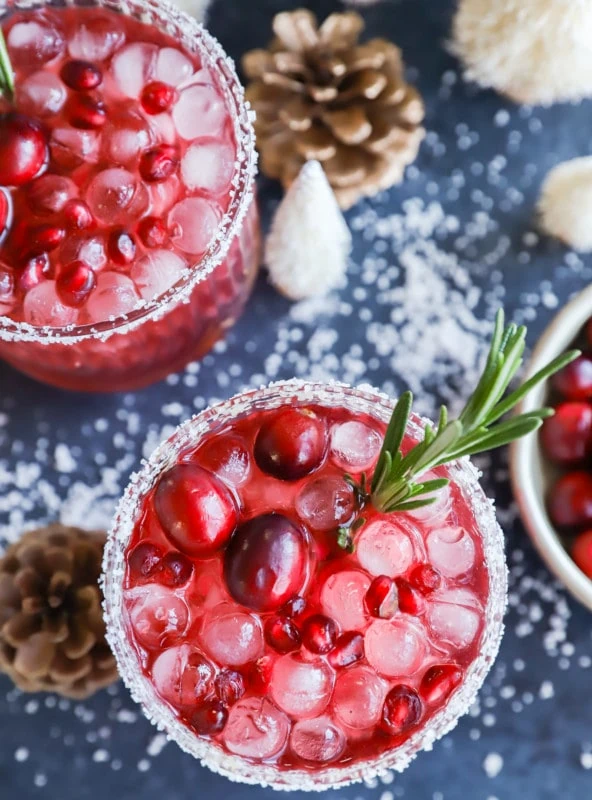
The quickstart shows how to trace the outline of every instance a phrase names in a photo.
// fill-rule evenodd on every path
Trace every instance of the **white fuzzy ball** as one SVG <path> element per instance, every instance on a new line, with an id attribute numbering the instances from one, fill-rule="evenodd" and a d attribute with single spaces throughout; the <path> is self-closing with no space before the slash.
<path id="1" fill-rule="evenodd" d="M 547 105 L 558 101 L 577 101 L 592 95 L 592 0 L 460 0 L 453 26 L 452 48 L 465 64 L 465 77 L 487 88 L 493 88 L 520 103 Z"/>
<path id="2" fill-rule="evenodd" d="M 541 216 L 541 226 L 547 233 L 561 240 L 567 245 L 580 252 L 592 252 L 592 156 L 578 158 L 561 163 L 549 172 L 542 187 L 539 209 Z"/>

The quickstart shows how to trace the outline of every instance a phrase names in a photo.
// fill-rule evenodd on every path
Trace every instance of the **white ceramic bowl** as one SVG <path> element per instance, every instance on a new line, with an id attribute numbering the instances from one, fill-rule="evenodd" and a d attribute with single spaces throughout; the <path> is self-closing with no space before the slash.
<path id="1" fill-rule="evenodd" d="M 546 504 L 547 492 L 558 473 L 542 454 L 538 432 L 512 444 L 510 459 L 512 484 L 524 523 L 536 547 L 549 568 L 566 586 L 573 595 L 592 611 L 592 581 L 576 566 L 563 544 L 547 513 Z M 547 328 L 534 351 L 527 374 L 532 375 L 556 357 L 572 347 L 582 328 L 592 315 L 592 286 L 589 286 L 564 307 Z M 544 383 L 533 390 L 521 405 L 520 411 L 527 412 L 539 407 L 545 403 L 548 395 L 548 384 Z"/>

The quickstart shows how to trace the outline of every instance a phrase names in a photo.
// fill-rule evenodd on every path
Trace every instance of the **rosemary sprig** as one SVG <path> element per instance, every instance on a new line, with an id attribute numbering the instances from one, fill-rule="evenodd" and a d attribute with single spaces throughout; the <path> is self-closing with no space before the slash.
<path id="1" fill-rule="evenodd" d="M 14 75 L 3 32 L 0 27 L 0 91 L 11 104 L 13 100 L 15 87 L 14 80 Z"/>

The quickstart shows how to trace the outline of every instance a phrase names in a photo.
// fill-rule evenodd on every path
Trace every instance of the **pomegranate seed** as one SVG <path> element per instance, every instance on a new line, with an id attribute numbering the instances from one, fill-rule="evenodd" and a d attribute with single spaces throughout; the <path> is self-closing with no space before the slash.
<path id="1" fill-rule="evenodd" d="M 66 226 L 68 230 L 84 230 L 93 227 L 95 222 L 92 214 L 89 208 L 84 201 L 77 199 L 72 199 L 66 203 L 63 209 L 63 215 Z"/>
<path id="2" fill-rule="evenodd" d="M 170 587 L 179 587 L 185 585 L 191 577 L 193 572 L 193 563 L 182 554 L 178 552 L 170 552 L 162 559 L 162 574 L 160 579 L 163 584 Z"/>
<path id="3" fill-rule="evenodd" d="M 73 127 L 88 130 L 101 128 L 105 123 L 107 119 L 107 114 L 104 102 L 98 97 L 86 94 L 78 94 L 70 97 L 68 101 L 66 110 L 69 121 Z"/>
<path id="4" fill-rule="evenodd" d="M 138 234 L 145 247 L 150 248 L 159 248 L 163 246 L 168 239 L 168 231 L 164 222 L 159 218 L 152 216 L 148 216 L 141 221 L 138 226 Z"/>
<path id="5" fill-rule="evenodd" d="M 134 547 L 127 557 L 127 563 L 132 574 L 141 578 L 149 578 L 160 566 L 162 558 L 162 550 L 155 545 L 145 542 L 141 542 Z"/>
<path id="6" fill-rule="evenodd" d="M 71 89 L 78 91 L 85 91 L 97 88 L 102 82 L 103 78 L 102 71 L 94 64 L 90 62 L 81 60 L 73 60 L 65 62 L 60 71 L 60 76 L 63 82 Z"/>
<path id="7" fill-rule="evenodd" d="M 107 248 L 109 256 L 113 262 L 120 266 L 124 266 L 129 264 L 134 260 L 136 253 L 136 245 L 132 235 L 123 228 L 119 228 L 112 231 L 109 236 Z"/>
<path id="8" fill-rule="evenodd" d="M 545 420 L 541 432 L 541 442 L 547 456 L 556 463 L 563 465 L 576 465 L 586 460 L 592 448 L 592 405 L 586 402 L 562 402 L 555 410 L 555 415 Z"/>
<path id="9" fill-rule="evenodd" d="M 552 378 L 552 386 L 568 400 L 583 400 L 592 399 L 592 356 L 583 354 L 565 367 Z"/>
<path id="10" fill-rule="evenodd" d="M 60 272 L 56 282 L 56 289 L 60 298 L 66 305 L 74 307 L 81 307 L 96 287 L 96 276 L 93 270 L 89 265 L 82 261 L 76 261 Z"/>
<path id="11" fill-rule="evenodd" d="M 289 408 L 276 413 L 262 425 L 255 442 L 254 455 L 259 468 L 270 475 L 283 480 L 296 480 L 303 477 L 319 467 L 325 455 L 327 443 L 326 429 L 324 423 L 314 412 L 300 408 L 295 409 Z"/>
<path id="12" fill-rule="evenodd" d="M 212 699 L 204 702 L 202 706 L 194 713 L 191 719 L 192 726 L 199 735 L 210 735 L 218 733 L 224 729 L 228 716 L 228 711 L 225 705 L 221 701 Z"/>
<path id="13" fill-rule="evenodd" d="M 399 608 L 402 612 L 417 616 L 424 611 L 424 599 L 421 593 L 410 585 L 405 579 L 397 579 L 396 583 L 398 591 L 398 596 Z"/>
<path id="14" fill-rule="evenodd" d="M 378 576 L 372 582 L 365 597 L 365 603 L 369 613 L 376 617 L 384 619 L 392 619 L 398 608 L 398 591 L 395 582 L 387 576 Z"/>
<path id="15" fill-rule="evenodd" d="M 330 618 L 324 615 L 318 614 L 310 617 L 305 621 L 302 632 L 302 638 L 304 646 L 311 652 L 317 654 L 327 654 L 334 646 L 338 631 L 336 623 Z"/>
<path id="16" fill-rule="evenodd" d="M 48 253 L 54 250 L 62 243 L 66 236 L 66 232 L 64 228 L 49 224 L 44 224 L 27 230 L 23 241 L 19 251 L 20 259 L 25 260 L 43 253 Z"/>
<path id="17" fill-rule="evenodd" d="M 141 103 L 144 110 L 147 114 L 154 115 L 168 111 L 178 98 L 178 94 L 175 88 L 163 82 L 157 81 L 153 81 L 145 86 L 140 97 Z"/>
<path id="18" fill-rule="evenodd" d="M 419 690 L 421 696 L 426 703 L 434 705 L 443 702 L 460 683 L 462 679 L 462 670 L 457 666 L 453 664 L 435 665 L 427 670 L 422 679 Z"/>
<path id="19" fill-rule="evenodd" d="M 243 676 L 239 672 L 229 669 L 224 669 L 215 677 L 215 691 L 221 701 L 227 706 L 232 706 L 244 695 L 245 687 Z"/>
<path id="20" fill-rule="evenodd" d="M 254 693 L 261 694 L 268 692 L 274 660 L 269 656 L 263 656 L 252 665 L 248 672 L 248 683 Z"/>
<path id="21" fill-rule="evenodd" d="M 438 570 L 428 564 L 422 564 L 414 568 L 411 573 L 409 578 L 409 582 L 411 586 L 419 590 L 422 594 L 427 595 L 440 588 L 442 581 L 442 576 Z"/>
<path id="22" fill-rule="evenodd" d="M 382 717 L 382 726 L 385 731 L 392 735 L 400 734 L 419 721 L 422 711 L 421 699 L 415 690 L 408 686 L 401 684 L 396 686 L 387 694 L 383 708 Z"/>
<path id="23" fill-rule="evenodd" d="M 26 292 L 37 286 L 42 282 L 50 277 L 51 271 L 51 264 L 47 254 L 42 254 L 29 260 L 20 274 L 18 278 L 18 288 L 22 291 Z"/>
<path id="24" fill-rule="evenodd" d="M 179 162 L 177 151 L 172 145 L 162 144 L 145 152 L 140 159 L 139 168 L 140 173 L 143 179 L 148 182 L 162 182 L 168 179 L 177 169 Z"/>
<path id="25" fill-rule="evenodd" d="M 295 596 L 282 606 L 280 610 L 280 615 L 295 619 L 299 619 L 304 613 L 307 607 L 307 602 L 302 596 Z"/>
<path id="26" fill-rule="evenodd" d="M 296 649 L 300 646 L 301 638 L 299 630 L 290 618 L 282 616 L 275 616 L 267 620 L 265 627 L 265 636 L 267 643 L 277 651 L 281 653 L 287 653 Z"/>
<path id="27" fill-rule="evenodd" d="M 49 152 L 46 134 L 38 121 L 24 115 L 12 112 L 0 115 L 0 185 L 7 186 L 20 186 L 30 181 L 46 170 L 49 159 Z"/>
<path id="28" fill-rule="evenodd" d="M 337 639 L 334 647 L 329 654 L 328 658 L 331 665 L 335 668 L 344 668 L 360 660 L 364 657 L 364 638 L 362 634 L 354 631 L 350 631 L 341 635 Z"/>
<path id="29" fill-rule="evenodd" d="M 576 538 L 572 546 L 572 555 L 573 559 L 582 572 L 592 579 L 592 531 L 586 531 Z"/>
<path id="30" fill-rule="evenodd" d="M 549 513 L 554 524 L 561 528 L 574 528 L 586 526 L 592 524 L 592 475 L 583 471 L 576 471 L 563 476 L 556 482 L 550 493 L 549 506 Z"/>

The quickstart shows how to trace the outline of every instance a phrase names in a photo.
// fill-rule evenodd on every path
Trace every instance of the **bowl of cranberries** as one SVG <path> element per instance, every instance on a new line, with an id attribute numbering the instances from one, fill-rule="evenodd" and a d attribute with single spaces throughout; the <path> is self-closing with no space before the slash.
<path id="1" fill-rule="evenodd" d="M 543 335 L 533 354 L 530 369 L 531 374 L 549 360 L 574 347 L 581 350 L 581 354 L 552 378 L 532 392 L 523 404 L 522 411 L 527 412 L 542 402 L 555 408 L 555 415 L 546 420 L 539 433 L 514 443 L 511 453 L 512 482 L 523 519 L 530 535 L 547 565 L 581 603 L 592 609 L 592 285 L 575 297 L 555 318 Z"/>

